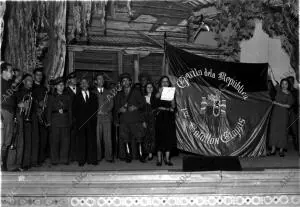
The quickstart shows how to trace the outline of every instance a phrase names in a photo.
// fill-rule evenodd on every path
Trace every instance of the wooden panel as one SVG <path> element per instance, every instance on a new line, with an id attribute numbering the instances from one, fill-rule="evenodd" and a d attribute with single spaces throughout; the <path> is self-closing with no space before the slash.
<path id="1" fill-rule="evenodd" d="M 143 72 L 149 74 L 154 82 L 158 80 L 160 78 L 161 74 L 163 57 L 163 54 L 157 54 L 153 53 L 149 55 L 140 59 L 140 72 Z"/>
<path id="2" fill-rule="evenodd" d="M 134 55 L 130 55 L 124 54 L 123 57 L 123 73 L 125 73 L 125 72 L 130 74 L 133 78 L 134 72 Z"/>
<path id="3" fill-rule="evenodd" d="M 77 70 L 92 70 L 111 71 L 117 71 L 118 69 L 117 52 L 99 51 L 84 51 L 82 52 L 75 52 L 74 63 L 74 69 Z"/>

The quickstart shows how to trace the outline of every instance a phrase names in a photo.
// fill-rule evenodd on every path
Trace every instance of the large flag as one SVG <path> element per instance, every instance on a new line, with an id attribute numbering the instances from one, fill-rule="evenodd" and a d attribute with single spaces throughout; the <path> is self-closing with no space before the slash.
<path id="1" fill-rule="evenodd" d="M 177 147 L 182 150 L 198 154 L 210 156 L 229 156 L 252 157 L 265 155 L 266 151 L 266 138 L 268 125 L 272 104 L 267 91 L 268 64 L 255 64 L 227 62 L 211 59 L 199 56 L 174 47 L 166 42 L 165 51 L 166 57 L 169 62 L 170 71 L 175 77 L 173 81 L 176 88 L 176 100 L 177 106 L 176 125 Z"/>

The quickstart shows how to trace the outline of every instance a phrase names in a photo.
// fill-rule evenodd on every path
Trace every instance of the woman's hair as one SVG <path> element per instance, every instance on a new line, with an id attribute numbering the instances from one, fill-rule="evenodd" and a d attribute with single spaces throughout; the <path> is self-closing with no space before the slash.
<path id="1" fill-rule="evenodd" d="M 288 89 L 287 87 L 288 91 L 291 91 L 291 85 L 288 79 L 287 78 L 283 78 L 280 82 L 280 88 L 282 88 L 282 84 L 285 80 L 286 81 L 288 85 Z"/>
<path id="2" fill-rule="evenodd" d="M 147 94 L 148 94 L 147 90 L 147 86 L 150 85 L 154 88 L 153 89 L 152 95 L 155 94 L 156 94 L 156 90 L 155 86 L 153 82 L 147 82 L 147 83 L 144 89 L 144 93 Z"/>
<path id="3" fill-rule="evenodd" d="M 168 87 L 171 87 L 172 85 L 172 84 L 168 76 L 163 76 L 159 79 L 158 83 L 158 87 L 161 87 L 162 80 L 165 78 L 167 78 L 169 83 Z"/>

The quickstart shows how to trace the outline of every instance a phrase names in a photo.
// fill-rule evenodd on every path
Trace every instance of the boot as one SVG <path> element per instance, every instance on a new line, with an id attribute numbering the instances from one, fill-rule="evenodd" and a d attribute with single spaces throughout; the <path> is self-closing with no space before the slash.
<path id="1" fill-rule="evenodd" d="M 1 150 L 1 156 L 2 162 L 1 171 L 7 171 L 7 156 L 8 150 Z"/>
<path id="2" fill-rule="evenodd" d="M 132 156 L 131 152 L 130 145 L 131 144 L 127 143 L 125 145 L 125 149 L 126 155 L 125 160 L 128 164 L 129 163 L 132 161 Z"/>
<path id="3" fill-rule="evenodd" d="M 145 155 L 143 153 L 142 143 L 138 143 L 139 157 L 140 162 L 144 163 L 145 161 L 146 163 Z"/>

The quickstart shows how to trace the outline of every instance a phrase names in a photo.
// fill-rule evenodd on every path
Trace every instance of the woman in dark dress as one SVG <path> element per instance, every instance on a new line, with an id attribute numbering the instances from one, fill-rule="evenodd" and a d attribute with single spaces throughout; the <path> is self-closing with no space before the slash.
<path id="1" fill-rule="evenodd" d="M 288 110 L 293 103 L 293 98 L 291 93 L 290 92 L 290 87 L 289 83 L 286 79 L 282 79 L 279 86 L 277 83 L 276 88 L 277 92 L 275 97 L 275 101 L 273 101 L 274 107 L 272 113 L 270 127 L 270 135 L 269 146 L 272 148 L 270 153 L 267 154 L 270 155 L 275 155 L 276 153 L 276 148 L 280 148 L 279 156 L 284 158 L 284 151 L 283 151 L 286 147 L 287 143 L 288 121 L 289 117 L 288 116 Z"/>
<path id="2" fill-rule="evenodd" d="M 144 114 L 144 119 L 146 123 L 147 128 L 146 129 L 146 136 L 144 141 L 144 145 L 145 151 L 148 155 L 148 160 L 152 160 L 153 159 L 153 155 L 155 148 L 155 119 L 153 111 L 154 107 L 155 89 L 154 84 L 151 82 L 150 82 L 146 84 L 144 93 L 145 95 L 146 104 Z"/>
<path id="3" fill-rule="evenodd" d="M 162 166 L 162 152 L 165 152 L 165 156 L 164 160 L 165 164 L 171 166 L 173 165 L 170 160 L 170 152 L 175 145 L 176 147 L 176 143 L 175 120 L 175 100 L 171 101 L 165 101 L 160 99 L 161 97 L 163 87 L 171 87 L 171 82 L 167 76 L 163 76 L 159 81 L 159 92 L 156 94 L 155 99 L 156 118 L 155 125 L 156 142 L 157 154 L 157 166 Z"/>

